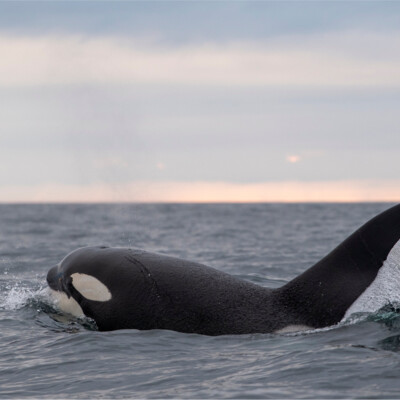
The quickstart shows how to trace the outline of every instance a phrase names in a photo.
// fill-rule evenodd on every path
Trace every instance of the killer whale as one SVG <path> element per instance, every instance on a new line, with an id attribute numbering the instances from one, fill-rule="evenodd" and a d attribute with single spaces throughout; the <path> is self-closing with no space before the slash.
<path id="1" fill-rule="evenodd" d="M 57 265 L 48 271 L 47 281 L 53 295 L 57 297 L 61 309 L 74 315 L 91 317 L 101 331 L 121 329 L 164 329 L 210 335 L 283 332 L 326 327 L 338 323 L 352 309 L 359 299 L 369 295 L 370 290 L 376 295 L 376 280 L 390 267 L 400 271 L 400 203 L 368 221 L 326 256 L 309 269 L 280 288 L 274 289 L 266 288 L 198 263 L 149 252 L 127 248 L 113 248 L 104 246 L 80 248 L 70 253 Z"/>

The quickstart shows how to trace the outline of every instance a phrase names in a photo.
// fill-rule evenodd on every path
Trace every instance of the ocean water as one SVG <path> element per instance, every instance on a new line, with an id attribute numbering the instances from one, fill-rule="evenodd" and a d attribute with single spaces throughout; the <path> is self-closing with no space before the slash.
<path id="1" fill-rule="evenodd" d="M 213 337 L 162 330 L 145 331 L 129 330 L 98 332 L 90 321 L 77 321 L 56 311 L 47 295 L 45 279 L 48 269 L 74 249 L 88 245 L 130 246 L 188 259 L 206 264 L 263 286 L 279 287 L 319 260 L 362 224 L 391 205 L 382 203 L 358 204 L 200 204 L 20 205 L 0 205 L 0 398 L 307 398 L 400 398 L 400 314 L 388 309 L 369 315 L 365 315 L 331 328 L 287 335 L 268 334 L 232 335 Z"/>

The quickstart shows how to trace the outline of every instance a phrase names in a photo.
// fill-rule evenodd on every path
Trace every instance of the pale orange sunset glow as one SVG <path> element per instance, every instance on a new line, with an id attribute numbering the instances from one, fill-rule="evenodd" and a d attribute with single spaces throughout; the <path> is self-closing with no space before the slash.
<path id="1" fill-rule="evenodd" d="M 33 202 L 54 202 L 58 203 L 71 202 L 92 202 L 96 203 L 107 202 L 195 202 L 203 203 L 212 202 L 344 202 L 395 202 L 400 201 L 400 181 L 389 181 L 385 182 L 373 181 L 343 181 L 325 182 L 285 182 L 251 183 L 246 184 L 222 182 L 139 182 L 128 184 L 116 184 L 112 185 L 96 184 L 83 186 L 73 185 L 44 185 L 26 188 L 8 187 L 1 193 L 0 202 L 23 202 L 29 199 Z"/>

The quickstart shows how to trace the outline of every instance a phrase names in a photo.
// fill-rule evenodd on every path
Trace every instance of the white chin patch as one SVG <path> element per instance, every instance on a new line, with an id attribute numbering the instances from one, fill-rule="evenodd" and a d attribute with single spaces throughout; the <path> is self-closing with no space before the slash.
<path id="1" fill-rule="evenodd" d="M 56 307 L 60 309 L 64 313 L 70 314 L 76 317 L 85 317 L 82 309 L 78 303 L 72 297 L 68 297 L 64 292 L 56 291 L 49 288 L 51 297 L 53 298 Z"/>
<path id="2" fill-rule="evenodd" d="M 384 306 L 388 304 L 400 303 L 400 239 L 391 250 L 388 255 L 387 259 L 379 270 L 375 279 L 347 310 L 343 320 L 347 319 L 352 314 L 366 312 L 375 312 Z"/>
<path id="3" fill-rule="evenodd" d="M 85 274 L 81 273 L 75 273 L 71 275 L 72 280 L 72 284 L 78 292 L 80 292 L 86 299 L 94 301 L 98 301 L 102 302 L 109 301 L 112 297 L 111 293 L 105 285 L 96 278 L 90 275 Z"/>

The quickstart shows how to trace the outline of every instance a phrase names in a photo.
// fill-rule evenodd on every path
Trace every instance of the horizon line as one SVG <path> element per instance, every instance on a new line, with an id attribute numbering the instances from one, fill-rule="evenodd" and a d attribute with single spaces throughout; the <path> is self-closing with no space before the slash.
<path id="1" fill-rule="evenodd" d="M 125 183 L 116 183 L 110 184 L 102 182 L 87 184 L 70 184 L 44 183 L 31 186 L 3 186 L 0 196 L 0 204 L 47 203 L 65 204 L 74 203 L 90 204 L 103 203 L 163 203 L 167 204 L 176 203 L 269 203 L 388 203 L 395 203 L 400 201 L 400 180 L 342 180 L 340 181 L 314 181 L 310 182 L 292 181 L 287 181 L 248 183 L 242 183 L 222 181 L 133 181 Z"/>
<path id="2" fill-rule="evenodd" d="M 255 200 L 253 201 L 228 200 L 214 201 L 167 201 L 137 201 L 133 200 L 109 201 L 94 201 L 90 200 L 76 201 L 74 200 L 70 201 L 52 200 L 48 201 L 42 200 L 33 200 L 27 201 L 23 200 L 11 201 L 4 201 L 0 200 L 0 206 L 5 205 L 136 205 L 161 205 L 165 204 L 174 205 L 187 205 L 191 204 L 196 205 L 212 205 L 235 204 L 239 205 L 244 204 L 275 204 L 279 205 L 302 204 L 390 204 L 399 203 L 400 199 L 398 200 L 320 200 L 298 201 L 294 200 L 270 201 Z"/>

